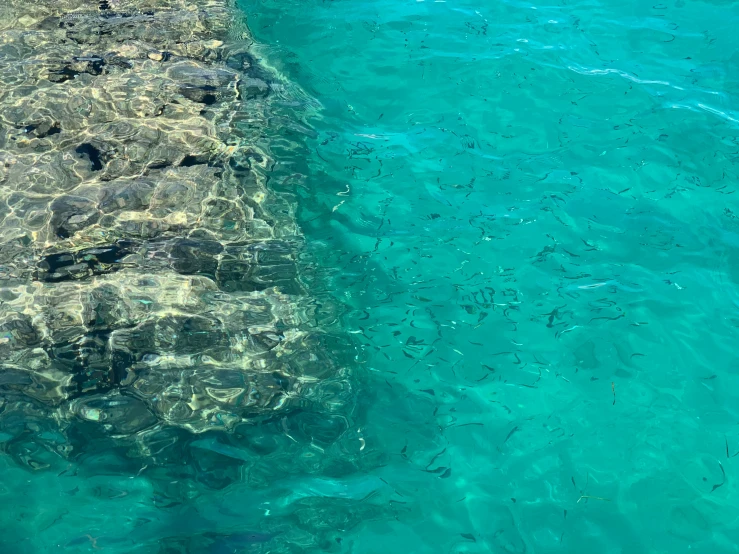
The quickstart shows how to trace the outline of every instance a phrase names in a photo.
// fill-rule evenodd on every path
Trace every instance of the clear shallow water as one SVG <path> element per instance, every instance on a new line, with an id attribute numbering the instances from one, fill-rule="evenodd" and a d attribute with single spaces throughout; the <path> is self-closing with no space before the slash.
<path id="1" fill-rule="evenodd" d="M 739 316 L 737 165 L 739 123 L 736 6 L 726 3 L 673 2 L 636 7 L 610 2 L 555 6 L 504 2 L 485 7 L 469 2 L 244 2 L 242 7 L 262 59 L 285 77 L 274 89 L 268 127 L 252 136 L 276 163 L 263 170 L 272 188 L 296 198 L 306 243 L 301 274 L 316 298 L 318 317 L 355 340 L 351 358 L 359 399 L 344 428 L 305 418 L 289 425 L 280 421 L 228 439 L 217 433 L 183 440 L 182 468 L 107 452 L 104 439 L 81 460 L 61 461 L 21 440 L 3 436 L 1 496 L 4 551 L 13 552 L 662 552 L 732 552 L 738 539 L 735 482 L 739 466 L 734 343 Z M 44 461 L 51 469 L 18 468 L 18 457 Z M 340 315 L 329 308 L 334 297 L 346 306 Z M 46 432 L 47 445 L 64 440 Z"/>
<path id="2" fill-rule="evenodd" d="M 351 552 L 735 552 L 739 510 L 734 493 L 737 441 L 735 342 L 739 322 L 737 188 L 739 61 L 733 23 L 739 16 L 735 3 L 687 1 L 643 4 L 603 1 L 582 4 L 525 2 L 303 2 L 243 0 L 242 5 L 263 57 L 312 100 L 287 111 L 304 118 L 316 133 L 292 165 L 300 180 L 300 218 L 326 287 L 349 307 L 342 324 L 363 347 L 362 367 L 369 374 L 371 401 L 361 427 L 366 448 L 386 455 L 383 476 L 398 492 L 395 517 L 380 517 L 355 528 L 343 542 Z"/>

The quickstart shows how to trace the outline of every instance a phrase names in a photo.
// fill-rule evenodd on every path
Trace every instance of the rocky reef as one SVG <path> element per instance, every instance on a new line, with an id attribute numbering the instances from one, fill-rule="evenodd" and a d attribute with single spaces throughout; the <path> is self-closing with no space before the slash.
<path id="1" fill-rule="evenodd" d="M 312 297 L 301 281 L 298 260 L 302 242 L 290 197 L 270 191 L 264 171 L 274 161 L 253 143 L 274 87 L 268 70 L 258 66 L 226 0 L 4 0 L 0 6 L 0 433 L 17 440 L 32 433 L 41 447 L 68 455 L 81 446 L 72 440 L 81 430 L 147 453 L 173 428 L 196 433 L 217 429 L 228 430 L 296 412 L 330 415 L 344 411 L 352 397 L 350 373 L 340 356 L 352 348 L 316 324 Z M 17 457 L 33 458 L 30 446 L 15 449 Z M 331 423 L 335 435 L 343 425 Z"/>

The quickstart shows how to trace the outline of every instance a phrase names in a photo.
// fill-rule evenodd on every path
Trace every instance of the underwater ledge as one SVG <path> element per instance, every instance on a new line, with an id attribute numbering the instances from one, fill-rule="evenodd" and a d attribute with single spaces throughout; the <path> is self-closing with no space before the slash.
<path id="1" fill-rule="evenodd" d="M 54 458 L 68 459 L 111 449 L 152 464 L 181 463 L 187 437 L 218 429 L 249 439 L 255 449 L 275 447 L 265 432 L 248 432 L 260 422 L 306 444 L 328 446 L 347 430 L 356 394 L 350 363 L 354 348 L 343 335 L 321 328 L 315 317 L 316 304 L 300 277 L 298 260 L 303 240 L 296 224 L 292 197 L 269 189 L 265 172 L 275 162 L 252 141 L 269 117 L 273 76 L 251 55 L 249 39 L 235 6 L 228 0 L 39 0 L 7 0 L 0 9 L 0 290 L 0 435 L 4 452 L 21 465 L 37 470 L 55 465 Z"/>

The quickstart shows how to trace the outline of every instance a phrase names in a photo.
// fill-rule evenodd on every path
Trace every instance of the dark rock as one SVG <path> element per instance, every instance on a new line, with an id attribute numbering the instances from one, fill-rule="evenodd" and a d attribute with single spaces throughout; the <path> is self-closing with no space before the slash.
<path id="1" fill-rule="evenodd" d="M 103 213 L 108 213 L 120 210 L 140 210 L 148 207 L 153 193 L 156 188 L 156 183 L 145 178 L 141 178 L 132 181 L 125 179 L 110 181 L 104 184 L 99 201 L 99 208 Z"/>
<path id="2" fill-rule="evenodd" d="M 186 155 L 179 164 L 180 167 L 191 167 L 197 165 L 204 165 L 209 163 L 209 157 L 202 155 L 198 156 L 194 155 Z"/>
<path id="3" fill-rule="evenodd" d="M 83 143 L 75 149 L 75 152 L 81 156 L 79 157 L 87 157 L 90 161 L 92 171 L 100 171 L 103 167 L 103 160 L 101 151 L 90 143 Z"/>
<path id="4" fill-rule="evenodd" d="M 177 239 L 172 244 L 169 250 L 169 254 L 172 266 L 178 273 L 185 274 L 200 274 L 214 277 L 218 266 L 217 256 L 223 251 L 223 246 L 216 241 L 197 240 L 187 239 Z"/>
<path id="5" fill-rule="evenodd" d="M 195 354 L 204 352 L 218 346 L 228 345 L 228 338 L 217 320 L 199 316 L 186 316 L 172 315 L 144 322 L 133 329 L 120 333 L 116 338 L 116 347 L 135 353 L 139 359 L 147 355 L 176 354 Z"/>
<path id="6" fill-rule="evenodd" d="M 80 337 L 73 341 L 53 345 L 49 350 L 49 354 L 56 368 L 71 374 L 75 390 L 69 391 L 73 396 L 94 391 L 102 391 L 110 389 L 115 383 L 111 372 L 109 341 L 110 331 L 98 331 Z"/>
<path id="7" fill-rule="evenodd" d="M 131 434 L 153 426 L 157 421 L 156 417 L 150 412 L 145 403 L 138 399 L 130 396 L 115 393 L 104 396 L 94 396 L 81 399 L 75 404 L 74 409 L 78 417 L 84 420 L 100 423 L 112 434 Z"/>
<path id="8" fill-rule="evenodd" d="M 125 241 L 110 246 L 90 248 L 72 252 L 65 252 L 48 255 L 42 258 L 37 267 L 36 280 L 50 282 L 55 282 L 80 279 L 94 275 L 109 273 L 121 269 L 120 259 L 131 252 L 132 243 Z"/>
<path id="9" fill-rule="evenodd" d="M 189 84 L 187 84 L 180 87 L 180 93 L 187 98 L 195 102 L 211 105 L 217 102 L 217 87 L 209 85 L 198 86 Z"/>
<path id="10" fill-rule="evenodd" d="M 38 331 L 34 326 L 30 318 L 22 314 L 14 314 L 11 319 L 0 324 L 0 338 L 4 339 L 0 346 L 0 354 L 10 349 L 15 351 L 25 348 L 32 348 L 39 345 L 42 337 Z"/>
<path id="11" fill-rule="evenodd" d="M 99 219 L 100 215 L 95 202 L 87 198 L 75 196 L 62 196 L 55 199 L 51 204 L 52 215 L 50 224 L 53 233 L 60 238 L 68 238 L 78 231 L 96 223 Z"/>
<path id="12" fill-rule="evenodd" d="M 240 84 L 241 93 L 246 99 L 251 99 L 268 96 L 270 89 L 270 87 L 267 82 L 259 78 L 247 77 Z"/>

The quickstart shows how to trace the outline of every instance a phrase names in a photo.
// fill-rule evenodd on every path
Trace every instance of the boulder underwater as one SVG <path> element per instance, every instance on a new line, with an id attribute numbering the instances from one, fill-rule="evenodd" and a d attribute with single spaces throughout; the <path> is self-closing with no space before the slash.
<path id="1" fill-rule="evenodd" d="M 195 433 L 231 429 L 240 424 L 301 410 L 339 411 L 352 403 L 351 371 L 338 351 L 326 351 L 332 331 L 320 328 L 314 319 L 315 304 L 300 279 L 299 258 L 303 242 L 290 200 L 269 189 L 264 169 L 273 161 L 233 121 L 246 118 L 258 124 L 271 97 L 270 74 L 249 52 L 249 38 L 233 34 L 235 12 L 230 0 L 35 0 L 5 0 L 0 8 L 0 160 L 0 433 L 15 435 L 47 428 L 73 436 L 82 429 L 147 454 L 146 438 L 171 425 Z M 80 451 L 84 440 L 46 446 L 65 456 Z"/>

